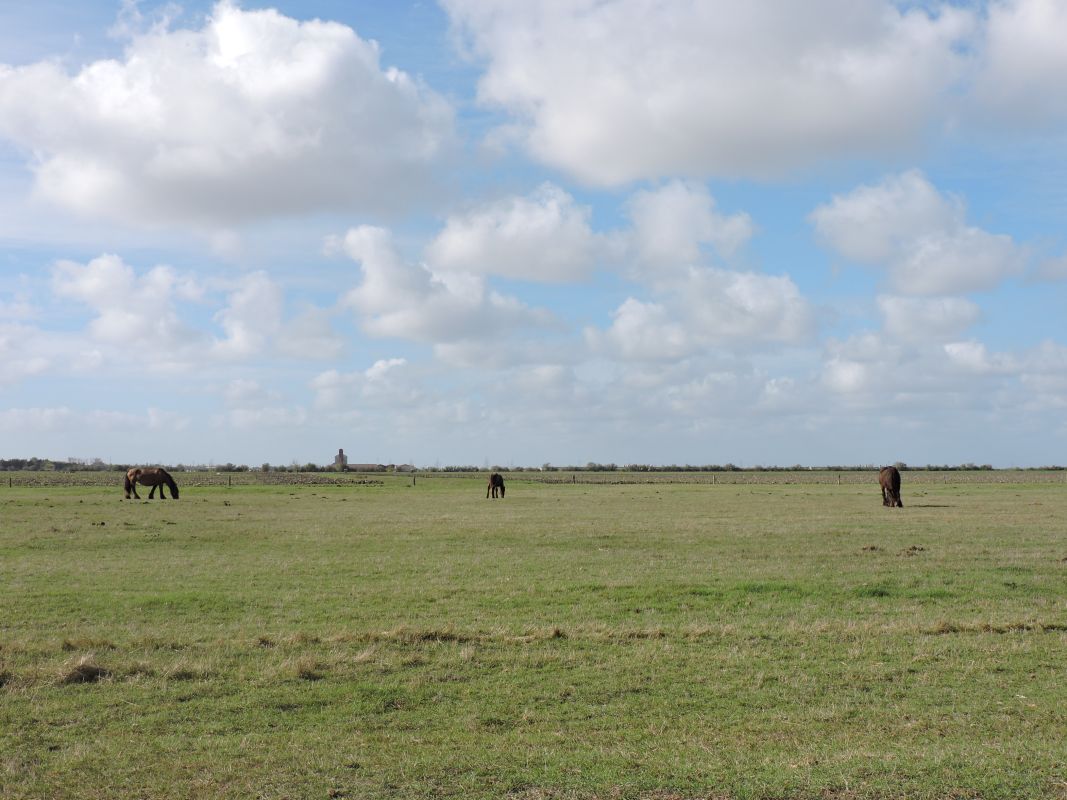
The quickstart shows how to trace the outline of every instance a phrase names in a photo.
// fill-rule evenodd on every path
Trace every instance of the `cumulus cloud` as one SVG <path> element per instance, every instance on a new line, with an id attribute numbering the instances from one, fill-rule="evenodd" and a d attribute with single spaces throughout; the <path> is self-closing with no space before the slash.
<path id="1" fill-rule="evenodd" d="M 628 212 L 633 225 L 631 248 L 635 260 L 640 264 L 654 267 L 691 265 L 703 259 L 702 246 L 709 245 L 722 257 L 729 258 L 752 237 L 755 227 L 749 215 L 742 213 L 726 216 L 717 212 L 714 200 L 706 186 L 692 182 L 672 181 L 657 189 L 637 191 L 628 202 Z"/>
<path id="2" fill-rule="evenodd" d="M 923 298 L 880 295 L 876 302 L 883 319 L 885 332 L 892 337 L 913 341 L 945 340 L 954 338 L 979 320 L 981 312 L 977 304 L 962 298 Z"/>
<path id="3" fill-rule="evenodd" d="M 1024 252 L 1009 236 L 989 233 L 966 223 L 964 205 L 959 198 L 939 192 L 920 172 L 913 170 L 886 179 L 877 185 L 860 187 L 817 208 L 809 217 L 823 243 L 849 261 L 883 267 L 887 270 L 892 288 L 899 293 L 918 295 L 956 294 L 993 288 L 1005 278 L 1020 273 L 1024 265 Z"/>
<path id="4" fill-rule="evenodd" d="M 596 351 L 629 360 L 671 360 L 685 357 L 706 348 L 727 345 L 745 347 L 769 343 L 800 343 L 810 340 L 814 332 L 814 313 L 793 282 L 788 276 L 772 276 L 710 268 L 689 268 L 682 278 L 659 284 L 656 290 L 657 302 L 645 302 L 630 297 L 614 312 L 612 325 L 607 330 L 587 329 L 586 340 Z"/>
<path id="5" fill-rule="evenodd" d="M 12 408 L 0 410 L 0 430 L 22 433 L 66 432 L 71 433 L 88 429 L 93 430 L 122 431 L 147 427 L 152 430 L 182 430 L 189 427 L 190 418 L 148 407 L 143 414 L 97 410 L 82 411 L 61 406 L 57 407 L 42 407 Z"/>
<path id="6" fill-rule="evenodd" d="M 9 299 L 4 299 L 4 295 L 0 293 L 0 320 L 27 320 L 37 316 L 39 311 L 32 302 L 26 292 L 19 291 L 9 295 Z"/>
<path id="7" fill-rule="evenodd" d="M 238 378 L 230 381 L 224 389 L 223 396 L 228 406 L 236 408 L 245 407 L 256 405 L 261 406 L 268 402 L 278 399 L 277 393 L 266 390 L 257 381 L 243 378 Z"/>
<path id="8" fill-rule="evenodd" d="M 550 327 L 553 322 L 549 312 L 529 308 L 513 297 L 502 295 L 490 289 L 483 277 L 468 273 L 450 272 L 435 273 L 423 265 L 406 262 L 397 251 L 388 230 L 370 226 L 362 226 L 349 230 L 343 239 L 334 240 L 331 246 L 340 248 L 350 257 L 360 263 L 363 282 L 346 294 L 343 303 L 360 314 L 363 327 L 370 335 L 381 337 L 393 337 L 428 343 L 437 343 L 502 336 L 520 327 Z"/>
<path id="9" fill-rule="evenodd" d="M 984 343 L 972 339 L 945 342 L 923 343 L 903 341 L 879 333 L 867 332 L 841 340 L 828 340 L 819 382 L 829 393 L 828 402 L 843 401 L 848 407 L 923 408 L 929 413 L 933 397 L 950 407 L 984 408 L 988 411 L 997 404 L 995 397 L 1011 391 L 1027 360 L 1007 353 L 991 352 Z"/>
<path id="10" fill-rule="evenodd" d="M 1062 281 L 1067 280 L 1067 253 L 1057 258 L 1049 258 L 1044 260 L 1039 264 L 1034 273 L 1034 277 L 1039 280 L 1048 281 Z"/>
<path id="11" fill-rule="evenodd" d="M 85 363 L 130 362 L 131 353 L 144 351 L 152 356 L 136 359 L 152 369 L 187 369 L 197 364 L 229 362 L 279 354 L 304 360 L 327 358 L 339 354 L 343 343 L 329 325 L 329 313 L 311 306 L 290 320 L 285 319 L 285 289 L 263 270 L 206 282 L 162 264 L 140 272 L 113 254 L 104 254 L 84 264 L 59 260 L 52 269 L 51 288 L 57 298 L 77 301 L 89 309 L 91 316 L 87 326 L 87 337 L 75 337 L 67 349 L 76 349 Z M 213 318 L 221 334 L 195 318 L 201 311 L 215 307 Z"/>
<path id="12" fill-rule="evenodd" d="M 221 1 L 200 29 L 172 29 L 164 23 L 132 37 L 122 59 L 96 61 L 71 76 L 54 60 L 15 68 L 0 64 L 0 134 L 32 154 L 37 193 L 53 202 L 82 214 L 149 223 L 191 221 L 213 227 L 258 218 L 336 208 L 377 211 L 402 204 L 427 186 L 430 170 L 450 144 L 453 134 L 452 110 L 442 98 L 397 68 L 381 68 L 379 47 L 344 25 L 316 20 L 300 22 L 271 9 L 246 11 L 225 0 Z"/>
<path id="13" fill-rule="evenodd" d="M 318 410 L 331 411 L 358 410 L 362 408 L 410 408 L 425 398 L 411 367 L 405 358 L 389 358 L 378 360 L 364 371 L 344 372 L 334 369 L 321 372 L 312 379 L 310 386 L 315 395 L 314 405 Z"/>
<path id="14" fill-rule="evenodd" d="M 281 328 L 284 300 L 282 288 L 263 272 L 255 272 L 241 278 L 229 297 L 228 305 L 214 316 L 225 331 L 225 338 L 216 340 L 213 347 L 216 354 L 223 358 L 243 358 L 262 353 L 269 342 Z"/>
<path id="15" fill-rule="evenodd" d="M 546 183 L 528 196 L 506 198 L 449 218 L 443 229 L 427 247 L 427 260 L 437 270 L 492 274 L 525 280 L 551 282 L 571 282 L 583 279 L 595 265 L 603 243 L 590 227 L 590 209 L 577 205 L 571 196 L 556 186 Z"/>
<path id="16" fill-rule="evenodd" d="M 300 407 L 295 408 L 275 407 L 264 407 L 262 408 L 235 408 L 228 411 L 226 418 L 232 427 L 241 430 L 279 429 L 286 430 L 303 426 L 308 421 L 308 415 L 306 410 Z"/>
<path id="17" fill-rule="evenodd" d="M 988 4 L 988 19 L 977 47 L 979 54 L 979 65 L 975 79 L 975 102 L 997 127 L 1041 127 L 1067 119 L 1067 87 L 1061 78 L 1067 71 L 1067 6 L 1059 0 L 1001 0 Z"/>
<path id="18" fill-rule="evenodd" d="M 275 338 L 276 349 L 279 353 L 294 358 L 312 360 L 327 360 L 339 357 L 344 349 L 345 341 L 333 328 L 331 324 L 332 313 L 316 307 L 309 307 L 287 322 L 283 323 Z"/>
<path id="19" fill-rule="evenodd" d="M 886 153 L 918 139 L 946 93 L 968 66 L 962 50 L 977 25 L 974 13 L 945 4 L 932 11 L 875 0 L 821 0 L 800 4 L 761 0 L 739 3 L 723 0 L 652 2 L 645 0 L 568 0 L 551 3 L 515 3 L 510 0 L 445 0 L 444 5 L 471 51 L 486 62 L 478 93 L 482 102 L 509 110 L 518 121 L 520 137 L 533 156 L 594 184 L 615 185 L 637 179 L 674 175 L 767 176 L 832 157 Z"/>
<path id="20" fill-rule="evenodd" d="M 0 323 L 0 385 L 15 383 L 25 378 L 41 374 L 48 370 L 59 354 L 52 348 L 42 349 L 42 332 L 34 328 L 20 324 Z"/>
<path id="21" fill-rule="evenodd" d="M 89 306 L 96 314 L 89 324 L 89 335 L 101 342 L 133 348 L 150 347 L 165 351 L 180 350 L 195 342 L 197 335 L 180 318 L 175 307 L 175 299 L 192 300 L 201 298 L 203 290 L 194 280 L 180 275 L 168 266 L 157 266 L 140 276 L 116 254 L 104 254 L 85 264 L 64 260 L 57 262 L 52 271 L 52 287 L 56 296 L 77 300 Z"/>
<path id="22" fill-rule="evenodd" d="M 1047 339 L 1023 357 L 1020 378 L 1028 393 L 1026 401 L 1029 408 L 1036 411 L 1048 408 L 1055 409 L 1067 409 L 1067 346 Z"/>
<path id="23" fill-rule="evenodd" d="M 985 344 L 972 340 L 953 342 L 944 345 L 944 351 L 947 355 L 951 364 L 971 373 L 978 374 L 1009 373 L 1017 370 L 1017 365 L 1012 357 L 1002 354 L 991 354 Z"/>

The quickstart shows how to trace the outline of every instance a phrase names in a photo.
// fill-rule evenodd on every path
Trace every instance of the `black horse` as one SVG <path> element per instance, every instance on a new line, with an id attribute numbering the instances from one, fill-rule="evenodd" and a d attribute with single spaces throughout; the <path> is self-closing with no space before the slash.
<path id="1" fill-rule="evenodd" d="M 879 473 L 879 481 L 883 498 L 883 506 L 894 507 L 903 507 L 900 495 L 901 480 L 899 471 L 893 466 L 888 466 L 881 469 Z"/>
<path id="2" fill-rule="evenodd" d="M 490 498 L 490 492 L 493 499 L 497 498 L 499 489 L 499 496 L 502 500 L 505 495 L 505 487 L 503 477 L 498 473 L 494 472 L 489 477 L 488 481 L 486 498 Z"/>
<path id="3" fill-rule="evenodd" d="M 149 496 L 151 500 L 158 487 L 160 494 L 160 499 L 166 499 L 163 485 L 169 487 L 173 499 L 178 499 L 179 493 L 177 484 L 168 472 L 162 468 L 133 468 L 127 471 L 124 481 L 125 499 L 130 499 L 132 494 L 133 498 L 140 499 L 136 491 L 136 484 L 140 483 L 143 485 L 152 487 Z"/>

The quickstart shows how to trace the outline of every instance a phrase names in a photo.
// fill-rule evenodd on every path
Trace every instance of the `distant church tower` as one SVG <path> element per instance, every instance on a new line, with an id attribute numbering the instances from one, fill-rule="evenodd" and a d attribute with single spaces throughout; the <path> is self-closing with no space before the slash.
<path id="1" fill-rule="evenodd" d="M 343 449 L 339 449 L 337 454 L 334 459 L 334 468 L 339 471 L 346 471 L 348 464 L 348 457 L 344 454 Z"/>

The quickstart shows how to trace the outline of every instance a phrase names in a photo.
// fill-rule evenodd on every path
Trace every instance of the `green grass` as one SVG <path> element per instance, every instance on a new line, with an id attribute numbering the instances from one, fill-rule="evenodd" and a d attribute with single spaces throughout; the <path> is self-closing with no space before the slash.
<path id="1" fill-rule="evenodd" d="M 543 484 L 510 478 L 506 501 L 487 501 L 477 478 L 383 478 L 382 485 L 184 487 L 179 502 L 122 502 L 120 485 L 0 489 L 0 797 L 49 798 L 601 798 L 1065 798 L 1067 791 L 1067 491 L 1062 484 L 911 483 L 905 474 L 904 510 L 883 509 L 876 485 Z"/>

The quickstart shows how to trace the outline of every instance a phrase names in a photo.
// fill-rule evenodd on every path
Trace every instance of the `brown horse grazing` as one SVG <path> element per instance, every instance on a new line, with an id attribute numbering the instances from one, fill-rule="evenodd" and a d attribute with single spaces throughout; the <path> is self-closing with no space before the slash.
<path id="1" fill-rule="evenodd" d="M 503 477 L 498 473 L 494 472 L 489 476 L 487 488 L 487 500 L 490 496 L 490 492 L 494 500 L 498 495 L 498 489 L 500 498 L 503 499 L 505 495 L 505 487 Z"/>
<path id="2" fill-rule="evenodd" d="M 157 488 L 160 492 L 160 499 L 166 499 L 164 485 L 169 488 L 173 499 L 179 499 L 179 492 L 177 484 L 168 472 L 162 468 L 131 468 L 126 474 L 124 482 L 125 499 L 130 499 L 132 494 L 133 498 L 141 499 L 136 490 L 136 484 L 140 483 L 144 486 L 152 486 L 148 499 L 152 499 Z"/>
<path id="3" fill-rule="evenodd" d="M 883 506 L 894 507 L 903 507 L 900 495 L 900 490 L 901 480 L 899 472 L 896 467 L 888 466 L 881 469 L 879 473 L 879 481 L 883 498 Z"/>

